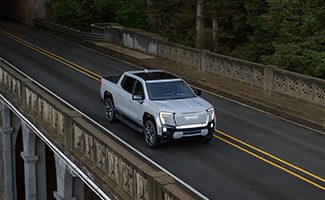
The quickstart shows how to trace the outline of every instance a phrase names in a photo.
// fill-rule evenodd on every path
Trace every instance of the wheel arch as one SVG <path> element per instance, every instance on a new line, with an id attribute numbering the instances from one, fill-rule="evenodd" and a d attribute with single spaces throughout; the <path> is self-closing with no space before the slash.
<path id="1" fill-rule="evenodd" d="M 106 101 L 107 98 L 111 98 L 113 102 L 114 105 L 113 95 L 109 92 L 107 91 L 104 92 L 103 100 Z"/>
<path id="2" fill-rule="evenodd" d="M 142 118 L 143 122 L 143 127 L 145 123 L 147 120 L 152 120 L 154 124 L 156 127 L 157 128 L 156 122 L 154 117 L 152 116 L 154 115 L 149 114 L 151 113 L 145 112 L 143 116 L 143 120 Z"/>

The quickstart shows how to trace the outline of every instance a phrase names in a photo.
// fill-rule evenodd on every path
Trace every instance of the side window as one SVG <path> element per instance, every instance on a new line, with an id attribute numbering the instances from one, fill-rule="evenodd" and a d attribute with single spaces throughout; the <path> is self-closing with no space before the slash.
<path id="1" fill-rule="evenodd" d="M 142 99 L 144 99 L 144 94 L 143 87 L 140 81 L 136 81 L 133 94 L 136 95 L 141 95 Z"/>
<path id="2" fill-rule="evenodd" d="M 127 76 L 125 76 L 122 83 L 122 88 L 129 93 L 132 93 L 132 90 L 133 84 L 135 80 L 134 78 Z"/>

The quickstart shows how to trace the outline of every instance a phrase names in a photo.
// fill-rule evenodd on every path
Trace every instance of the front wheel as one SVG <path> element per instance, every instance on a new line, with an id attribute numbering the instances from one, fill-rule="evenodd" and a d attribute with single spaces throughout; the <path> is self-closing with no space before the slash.
<path id="1" fill-rule="evenodd" d="M 156 127 L 153 121 L 152 120 L 148 120 L 145 122 L 144 131 L 144 135 L 145 141 L 148 147 L 153 149 L 157 147 L 159 145 L 159 141 L 157 137 Z"/>
<path id="2" fill-rule="evenodd" d="M 105 113 L 107 121 L 112 122 L 114 122 L 116 119 L 115 114 L 115 110 L 113 102 L 111 98 L 107 98 L 105 101 Z"/>

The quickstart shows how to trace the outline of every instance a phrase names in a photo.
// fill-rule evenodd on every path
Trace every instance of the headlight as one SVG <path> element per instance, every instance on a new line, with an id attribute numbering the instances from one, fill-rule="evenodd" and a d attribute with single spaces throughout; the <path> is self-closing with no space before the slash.
<path id="1" fill-rule="evenodd" d="M 161 122 L 164 125 L 175 126 L 174 119 L 174 115 L 173 113 L 165 112 L 160 112 L 159 115 Z"/>
<path id="2" fill-rule="evenodd" d="M 208 122 L 213 121 L 215 116 L 213 115 L 215 115 L 213 106 L 212 108 L 211 108 L 207 110 L 208 118 Z"/>

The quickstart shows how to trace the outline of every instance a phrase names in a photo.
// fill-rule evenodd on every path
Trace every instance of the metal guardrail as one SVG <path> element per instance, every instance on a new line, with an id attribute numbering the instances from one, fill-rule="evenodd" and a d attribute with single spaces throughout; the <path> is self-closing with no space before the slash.
<path id="1" fill-rule="evenodd" d="M 34 25 L 43 27 L 47 28 L 70 35 L 77 38 L 90 40 L 101 41 L 107 41 L 107 36 L 106 34 L 92 33 L 88 32 L 84 32 L 63 26 L 54 23 L 46 20 L 44 19 L 38 18 L 33 20 Z"/>

